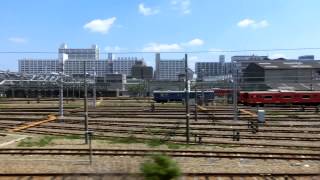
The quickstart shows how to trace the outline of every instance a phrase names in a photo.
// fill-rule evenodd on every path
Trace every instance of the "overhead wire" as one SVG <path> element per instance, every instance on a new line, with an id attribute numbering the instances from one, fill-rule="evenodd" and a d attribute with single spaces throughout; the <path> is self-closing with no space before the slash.
<path id="1" fill-rule="evenodd" d="M 313 50 L 320 50 L 320 47 L 301 47 L 299 48 L 281 48 L 261 49 L 244 49 L 236 50 L 238 49 L 232 50 L 206 50 L 186 51 L 117 51 L 111 52 L 113 51 L 107 52 L 99 52 L 99 54 L 106 54 L 110 53 L 115 54 L 148 54 L 153 53 L 151 54 L 158 53 L 162 53 L 171 54 L 178 53 L 176 54 L 183 53 L 191 54 L 210 53 L 227 53 L 246 52 L 263 52 L 282 51 L 294 51 Z M 58 52 L 54 51 L 0 51 L 0 54 L 58 54 Z"/>

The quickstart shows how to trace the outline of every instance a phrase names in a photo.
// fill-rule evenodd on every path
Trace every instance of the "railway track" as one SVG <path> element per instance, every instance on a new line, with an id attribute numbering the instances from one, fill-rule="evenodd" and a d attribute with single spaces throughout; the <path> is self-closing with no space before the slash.
<path id="1" fill-rule="evenodd" d="M 130 129 L 130 132 L 136 134 L 148 134 L 147 129 L 151 129 L 151 130 L 156 128 L 158 130 L 153 134 L 161 135 L 165 135 L 169 133 L 173 130 L 175 130 L 175 136 L 185 136 L 183 123 L 179 129 L 174 129 L 175 127 L 173 123 L 171 126 L 166 125 L 154 124 L 150 125 L 140 122 L 140 125 L 136 122 L 128 124 L 116 123 L 109 122 L 108 124 L 104 123 L 98 123 L 90 122 L 91 129 L 97 132 L 101 132 L 128 133 L 128 129 Z M 311 137 L 306 137 L 302 135 L 296 136 L 298 135 L 287 135 L 283 133 L 280 135 L 274 135 L 270 134 L 271 132 L 273 133 L 276 131 L 272 131 L 266 134 L 261 133 L 253 136 L 248 129 L 242 128 L 244 129 L 240 129 L 244 134 L 241 135 L 241 139 L 253 139 L 260 140 L 258 139 L 272 140 L 284 140 L 301 141 L 305 141 L 309 142 L 314 140 L 315 142 L 320 141 L 320 137 L 313 136 Z M 221 138 L 232 139 L 232 129 L 228 128 L 220 130 L 221 134 L 217 128 L 200 127 L 196 127 L 193 125 L 192 129 L 192 133 L 202 137 L 210 138 Z M 79 131 L 84 131 L 83 126 L 79 125 L 79 121 L 74 123 L 70 124 L 66 121 L 63 123 L 51 123 L 40 126 L 41 128 L 54 129 L 72 130 Z M 4 126 L 4 121 L 0 127 L 10 127 L 10 122 L 8 126 Z M 260 129 L 261 132 L 268 132 L 264 129 Z M 305 133 L 305 131 L 302 132 Z"/>
<path id="2" fill-rule="evenodd" d="M 264 152 L 232 151 L 210 151 L 180 150 L 162 150 L 154 149 L 156 150 L 144 149 L 93 149 L 92 154 L 96 156 L 148 156 L 156 154 L 165 154 L 169 156 L 176 157 L 204 158 L 218 158 L 241 159 L 270 159 L 293 160 L 307 160 L 320 161 L 320 155 L 317 153 L 282 153 L 268 152 Z M 88 155 L 89 152 L 88 149 L 60 149 L 52 148 L 54 149 L 42 148 L 35 149 L 33 148 L 0 148 L 0 154 L 5 155 L 24 155 L 22 156 L 30 155 L 66 155 L 79 156 Z"/>
<path id="3" fill-rule="evenodd" d="M 268 143 L 259 143 L 258 141 L 253 142 L 231 141 L 229 138 L 228 140 L 222 139 L 219 140 L 205 139 L 200 144 L 205 145 L 221 146 L 234 147 L 248 147 L 265 148 L 269 147 L 270 148 L 289 149 L 306 150 L 316 151 L 320 151 L 320 146 L 314 146 L 314 144 L 310 145 L 296 145 L 290 144 Z M 66 131 L 57 129 L 55 130 L 50 130 L 43 128 L 31 128 L 22 132 L 28 133 L 44 135 L 51 135 L 58 136 L 75 135 L 82 136 L 84 131 L 69 131 L 71 130 Z M 109 132 L 99 133 L 98 135 L 94 135 L 96 139 L 102 139 L 102 140 L 106 138 L 108 139 L 113 138 L 127 138 L 133 135 L 133 134 L 126 131 L 126 132 L 115 134 L 117 133 Z M 154 138 L 149 135 L 141 134 L 134 134 L 135 138 L 138 140 L 148 141 L 153 139 Z M 179 137 L 174 138 L 176 139 L 172 139 L 168 142 L 180 143 L 178 144 L 184 144 L 185 142 L 185 137 Z M 199 141 L 195 142 L 191 141 L 190 144 L 192 145 L 199 144 Z"/>
<path id="4" fill-rule="evenodd" d="M 124 124 L 116 122 L 100 123 L 102 122 L 97 123 L 91 122 L 89 127 L 101 136 L 100 133 L 104 133 L 108 132 L 118 134 L 128 134 L 130 129 L 130 134 L 141 135 L 151 135 L 146 129 L 157 129 L 157 132 L 153 132 L 154 135 L 166 135 L 174 129 L 174 136 L 179 137 L 185 136 L 183 123 L 180 128 L 175 130 L 174 123 L 171 126 L 159 124 L 150 124 L 142 122 L 124 123 Z M 241 134 L 241 139 L 256 140 L 287 140 L 299 142 L 313 142 L 311 141 L 318 142 L 320 138 L 316 136 L 310 136 L 309 134 L 312 133 L 319 134 L 319 131 L 315 132 L 310 131 L 305 129 L 291 130 L 285 130 L 259 129 L 259 133 L 255 135 L 250 134 L 250 129 L 237 127 L 243 134 Z M 211 127 L 203 126 L 205 127 L 198 127 L 193 125 L 192 129 L 192 133 L 207 139 L 213 138 L 217 138 L 231 140 L 232 138 L 232 129 L 228 128 L 219 127 L 215 126 Z M 63 123 L 51 123 L 45 124 L 37 128 L 33 128 L 31 132 L 35 132 L 38 130 L 44 132 L 46 131 L 49 135 L 51 131 L 59 130 L 68 131 L 72 133 L 80 132 L 84 130 L 81 124 L 78 120 L 71 124 L 66 121 Z M 2 122 L 0 128 L 9 128 L 13 126 L 9 123 Z M 278 133 L 278 135 L 273 135 L 269 133 Z M 30 132 L 30 130 L 27 130 L 23 132 Z M 302 134 L 309 133 L 307 136 Z M 296 133 L 298 135 L 293 135 L 292 133 Z"/>
<path id="5" fill-rule="evenodd" d="M 299 180 L 308 179 L 315 180 L 320 178 L 319 173 L 227 173 L 223 173 L 216 172 L 218 173 L 183 173 L 181 178 L 188 179 L 197 179 L 214 180 L 218 180 L 225 179 L 223 180 L 246 179 L 255 179 L 253 180 L 259 179 L 263 180 L 278 179 L 295 179 Z M 0 178 L 13 179 L 27 179 L 31 180 L 36 179 L 55 179 L 59 180 L 66 179 L 120 179 L 124 180 L 129 179 L 134 179 L 141 180 L 143 179 L 142 174 L 138 173 L 10 173 L 0 173 Z"/>
<path id="6" fill-rule="evenodd" d="M 139 125 L 117 126 L 113 125 L 107 126 L 99 126 L 95 128 L 93 124 L 90 129 L 94 130 L 96 132 L 105 132 L 124 133 L 128 133 L 128 129 L 130 129 L 130 132 L 134 134 L 144 134 L 146 135 L 151 134 L 147 130 L 148 126 L 143 125 L 137 126 Z M 259 134 L 254 136 L 248 133 L 251 130 L 247 130 L 247 134 L 242 134 L 240 139 L 248 139 L 263 140 L 261 139 L 270 140 L 286 140 L 299 141 L 303 141 L 312 142 L 310 141 L 318 142 L 320 141 L 320 137 L 310 137 L 281 135 L 281 136 Z M 200 129 L 194 128 L 190 128 L 192 129 L 191 133 L 196 134 L 201 137 L 214 138 L 223 138 L 232 139 L 232 129 L 229 128 L 225 134 L 209 132 L 215 130 L 212 128 Z M 148 128 L 155 128 L 158 130 L 152 133 L 158 135 L 165 135 L 169 133 L 174 130 L 175 136 L 185 136 L 184 126 L 182 126 L 178 129 L 174 129 L 174 126 L 169 127 L 167 126 L 153 126 Z M 72 130 L 76 130 L 83 131 L 84 129 L 80 127 L 70 127 L 72 126 L 67 127 L 62 125 L 61 126 L 47 125 L 43 125 L 49 129 L 57 129 Z"/>
<path id="7" fill-rule="evenodd" d="M 315 143 L 320 141 L 320 130 L 316 129 L 320 127 L 320 115 L 316 114 L 309 114 L 308 116 L 296 115 L 266 115 L 266 124 L 259 128 L 259 133 L 251 135 L 251 131 L 248 127 L 248 120 L 256 121 L 256 118 L 249 117 L 248 115 L 240 115 L 238 122 L 233 122 L 230 107 L 219 106 L 221 107 L 208 107 L 206 112 L 198 112 L 198 122 L 191 121 L 191 132 L 209 141 L 204 143 L 209 143 L 211 138 L 226 140 L 232 139 L 232 129 L 238 129 L 241 133 L 241 139 L 254 141 L 265 140 L 277 142 L 278 141 L 282 142 L 286 141 Z M 153 134 L 162 136 L 174 131 L 176 137 L 181 137 L 185 136 L 184 129 L 184 124 L 180 125 L 179 129 L 174 130 L 176 123 L 185 119 L 184 110 L 181 106 L 156 107 L 156 112 L 150 112 L 147 105 L 146 107 L 126 105 L 124 106 L 107 106 L 94 110 L 90 110 L 89 116 L 92 118 L 89 122 L 90 128 L 101 135 L 98 136 L 105 137 L 104 133 L 114 133 L 114 137 L 125 135 L 132 133 L 135 135 L 148 135 L 145 129 L 157 129 L 160 131 Z M 27 133 L 56 134 L 56 135 L 71 134 L 77 134 L 84 129 L 80 127 L 83 122 L 80 118 L 76 119 L 83 114 L 81 109 L 68 108 L 65 112 L 70 114 L 62 121 L 65 123 L 52 123 L 44 124 L 38 127 L 23 131 Z M 0 112 L 0 129 L 6 129 L 26 122 L 35 120 L 31 116 L 45 116 L 52 112 L 58 112 L 57 108 L 40 108 L 2 108 Z M 299 108 L 289 109 L 274 107 L 266 107 L 268 111 L 279 110 L 279 113 L 294 113 L 293 110 L 299 110 Z M 69 131 L 69 133 L 63 132 L 57 132 L 57 130 Z M 312 110 L 312 108 L 306 108 L 307 111 Z M 195 117 L 191 116 L 192 120 Z M 231 140 L 230 144 L 234 143 Z M 248 143 L 252 145 L 255 143 Z M 112 120 L 114 118 L 118 120 Z M 13 123 L 7 122 L 12 121 Z M 106 118 L 106 120 L 101 119 Z"/>

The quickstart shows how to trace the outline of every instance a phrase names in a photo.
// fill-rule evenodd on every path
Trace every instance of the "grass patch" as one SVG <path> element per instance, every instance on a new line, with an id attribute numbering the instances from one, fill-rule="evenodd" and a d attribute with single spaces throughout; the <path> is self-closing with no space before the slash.
<path id="1" fill-rule="evenodd" d="M 71 140 L 76 139 L 82 139 L 83 137 L 81 135 L 71 134 L 69 135 L 68 135 L 60 137 L 62 139 L 67 139 Z"/>
<path id="2" fill-rule="evenodd" d="M 25 139 L 21 141 L 16 145 L 19 147 L 44 147 L 48 145 L 54 145 L 53 140 L 58 139 L 64 139 L 71 140 L 80 139 L 84 138 L 80 135 L 67 135 L 65 136 L 45 136 L 38 138 L 39 137 L 34 138 L 32 137 L 28 137 Z"/>
<path id="3" fill-rule="evenodd" d="M 116 137 L 111 139 L 111 138 L 107 140 L 110 140 L 112 144 L 113 143 L 128 144 L 138 143 L 142 143 L 144 141 L 137 139 L 139 138 L 134 137 L 136 136 L 131 135 L 131 136 L 120 138 L 121 137 Z"/>
<path id="4" fill-rule="evenodd" d="M 19 142 L 17 146 L 20 147 L 42 147 L 46 146 L 50 144 L 52 144 L 52 142 L 55 137 L 49 136 L 45 136 L 39 139 L 34 139 L 31 137 L 29 137 Z"/>
<path id="5" fill-rule="evenodd" d="M 157 147 L 162 145 L 165 144 L 165 141 L 159 138 L 153 138 L 149 140 L 147 140 L 146 144 L 150 147 Z"/>
<path id="6" fill-rule="evenodd" d="M 187 147 L 184 145 L 172 143 L 166 143 L 167 147 L 170 149 L 179 149 L 183 147 Z"/>
<path id="7" fill-rule="evenodd" d="M 138 143 L 145 144 L 150 147 L 157 147 L 162 145 L 166 145 L 169 149 L 175 149 L 186 148 L 190 146 L 188 145 L 180 144 L 164 141 L 163 139 L 155 137 L 149 140 L 145 140 L 139 139 L 133 135 L 126 137 L 102 138 L 98 138 L 97 140 L 105 140 L 102 142 L 106 143 L 110 143 L 117 144 L 117 143 L 122 144 L 131 144 Z"/>

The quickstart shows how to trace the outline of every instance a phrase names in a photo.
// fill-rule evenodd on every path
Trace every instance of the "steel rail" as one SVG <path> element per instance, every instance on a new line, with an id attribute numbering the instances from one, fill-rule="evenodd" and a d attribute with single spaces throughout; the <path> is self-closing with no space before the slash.
<path id="1" fill-rule="evenodd" d="M 253 159 L 271 159 L 294 160 L 313 160 L 320 161 L 320 155 L 317 153 L 287 153 L 265 152 L 260 152 L 228 151 L 214 151 L 176 150 L 162 150 L 140 149 L 93 149 L 93 155 L 100 156 L 148 156 L 156 154 L 164 154 L 175 157 L 181 157 L 204 158 L 233 158 L 240 159 L 238 158 Z M 45 148 L 37 149 L 31 148 L 25 149 L 19 148 L 17 149 L 7 148 L 0 149 L 0 154 L 11 155 L 73 155 L 77 156 L 80 155 L 88 155 L 88 149 L 51 149 Z"/>
<path id="2" fill-rule="evenodd" d="M 316 151 L 320 151 L 320 147 L 316 146 L 303 146 L 291 145 L 281 144 L 283 145 L 275 144 L 260 144 L 245 142 L 238 142 L 230 141 L 232 142 L 219 141 L 216 140 L 212 141 L 204 141 L 200 144 L 209 145 L 227 145 L 231 147 L 242 147 L 242 146 L 246 147 L 250 146 L 251 147 L 257 147 L 261 148 L 270 147 L 275 147 L 285 149 L 297 149 L 301 150 L 302 149 Z M 75 132 L 73 133 L 69 131 L 67 132 L 55 132 L 36 129 L 38 130 L 28 130 L 27 132 L 35 134 L 48 135 L 64 136 L 67 135 L 84 135 L 81 133 L 77 133 Z M 122 136 L 120 137 L 116 135 L 102 135 L 96 136 L 96 139 L 113 138 L 125 138 L 129 136 L 131 134 L 126 133 L 127 136 Z M 151 138 L 138 137 L 135 139 L 144 140 L 151 140 Z M 171 140 L 170 142 L 180 143 L 184 143 L 184 141 L 178 140 Z M 189 143 L 192 145 L 196 145 L 200 143 L 198 143 Z"/>

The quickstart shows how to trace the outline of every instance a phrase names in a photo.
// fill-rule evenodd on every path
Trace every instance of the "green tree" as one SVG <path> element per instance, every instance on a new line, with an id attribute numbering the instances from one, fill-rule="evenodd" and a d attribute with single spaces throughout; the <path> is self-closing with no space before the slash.
<path id="1" fill-rule="evenodd" d="M 141 96 L 145 91 L 145 87 L 144 84 L 131 84 L 133 85 L 128 85 L 128 91 L 131 95 L 135 96 L 139 96 L 137 95 Z"/>
<path id="2" fill-rule="evenodd" d="M 151 160 L 148 160 L 142 164 L 140 168 L 146 180 L 173 180 L 178 178 L 181 174 L 180 168 L 178 167 L 177 163 L 170 158 L 170 157 L 163 155 L 154 155 L 156 156 L 152 156 Z"/>

